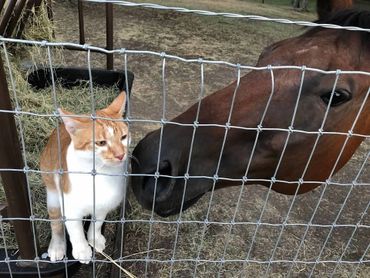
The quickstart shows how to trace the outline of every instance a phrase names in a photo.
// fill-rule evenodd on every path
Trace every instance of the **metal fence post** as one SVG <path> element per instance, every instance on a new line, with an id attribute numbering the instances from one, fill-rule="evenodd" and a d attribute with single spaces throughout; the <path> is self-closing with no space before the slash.
<path id="1" fill-rule="evenodd" d="M 34 246 L 31 222 L 30 221 L 30 206 L 27 191 L 26 177 L 22 170 L 24 166 L 19 144 L 17 131 L 13 113 L 0 112 L 0 126 L 1 130 L 0 135 L 0 169 L 20 169 L 20 171 L 7 171 L 1 170 L 1 176 L 8 206 L 8 216 L 12 218 L 25 218 L 25 220 L 16 220 L 12 221 L 14 227 L 20 255 L 21 259 L 34 259 L 37 255 Z M 0 55 L 0 110 L 13 110 L 12 107 L 5 73 L 2 59 Z"/>
<path id="2" fill-rule="evenodd" d="M 80 0 L 78 0 L 78 6 L 79 24 L 79 28 L 80 40 L 80 44 L 85 44 L 85 40 L 84 25 L 83 5 L 83 2 Z"/>
<path id="3" fill-rule="evenodd" d="M 106 49 L 108 50 L 112 50 L 113 48 L 113 4 L 109 3 L 107 3 L 106 6 Z M 107 54 L 107 68 L 108 70 L 112 70 L 113 68 L 113 54 L 111 53 L 109 54 Z"/>
<path id="4" fill-rule="evenodd" d="M 24 9 L 26 5 L 26 0 L 19 0 L 14 8 L 13 15 L 10 20 L 5 30 L 5 37 L 11 37 L 18 23 Z"/>
<path id="5" fill-rule="evenodd" d="M 8 2 L 4 12 L 3 16 L 1 20 L 0 27 L 0 34 L 3 35 L 10 18 L 13 12 L 13 10 L 16 4 L 16 0 L 12 0 L 8 1 Z"/>

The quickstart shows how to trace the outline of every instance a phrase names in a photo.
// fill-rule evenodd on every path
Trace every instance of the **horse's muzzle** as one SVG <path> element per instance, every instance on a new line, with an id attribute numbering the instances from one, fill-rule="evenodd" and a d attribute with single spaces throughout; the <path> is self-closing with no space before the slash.
<path id="1" fill-rule="evenodd" d="M 187 179 L 185 176 L 187 165 L 189 159 L 187 149 L 190 145 L 191 139 L 191 129 L 180 128 L 173 126 L 166 126 L 161 137 L 159 129 L 149 134 L 138 143 L 133 152 L 133 156 L 137 158 L 137 161 L 132 160 L 132 180 L 131 185 L 134 193 L 138 201 L 145 209 L 152 210 L 160 216 L 167 216 L 179 213 L 181 210 L 185 210 L 200 199 L 212 186 L 209 180 L 193 179 Z M 177 132 L 186 132 L 179 136 Z M 202 173 L 201 165 L 197 169 Z M 158 147 L 160 139 L 162 148 Z M 188 173 L 193 173 L 191 168 Z M 160 150 L 160 157 L 158 153 Z"/>
<path id="2" fill-rule="evenodd" d="M 160 215 L 166 214 L 161 212 L 166 209 L 162 206 L 167 206 L 173 192 L 174 185 L 177 180 L 170 176 L 177 175 L 172 172 L 173 168 L 169 160 L 162 160 L 158 165 L 153 168 L 149 169 L 145 169 L 145 165 L 137 164 L 133 163 L 132 168 L 134 175 L 132 179 L 132 187 L 133 191 L 139 202 L 144 208 L 151 210 L 153 209 L 153 200 L 155 204 L 154 207 L 154 211 Z"/>
<path id="3" fill-rule="evenodd" d="M 165 161 L 160 162 L 157 169 L 155 169 L 149 173 L 144 177 L 141 185 L 142 189 L 146 196 L 151 196 L 151 199 L 153 199 L 157 202 L 165 201 L 171 194 L 175 180 L 169 177 L 172 175 L 171 168 L 172 170 L 171 163 L 167 160 L 163 160 Z"/>

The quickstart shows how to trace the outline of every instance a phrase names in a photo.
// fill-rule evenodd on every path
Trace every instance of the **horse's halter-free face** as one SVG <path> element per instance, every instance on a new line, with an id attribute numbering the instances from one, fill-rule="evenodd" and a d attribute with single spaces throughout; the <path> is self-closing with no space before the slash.
<path id="1" fill-rule="evenodd" d="M 168 124 L 164 126 L 162 136 L 160 129 L 149 134 L 135 147 L 134 154 L 141 164 L 133 163 L 133 173 L 150 175 L 139 177 L 133 177 L 132 188 L 138 200 L 145 207 L 151 210 L 154 197 L 155 201 L 154 211 L 164 216 L 176 213 L 192 205 L 205 193 L 214 188 L 253 183 L 262 184 L 284 194 L 298 194 L 310 191 L 325 182 L 348 161 L 364 138 L 370 131 L 370 101 L 367 101 L 370 79 L 369 75 L 340 73 L 337 69 L 344 71 L 369 71 L 368 61 L 370 57 L 369 47 L 364 47 L 361 35 L 357 32 L 320 29 L 311 30 L 300 36 L 282 41 L 266 48 L 259 59 L 258 66 L 266 66 L 266 69 L 252 71 L 227 87 L 203 99 L 201 103 L 197 128 L 193 126 L 197 113 L 198 103 L 171 121 L 181 124 Z M 157 166 L 159 144 L 161 145 L 160 162 Z M 299 66 L 294 68 L 270 68 L 269 64 L 276 67 Z M 329 74 L 316 69 L 333 72 Z M 159 177 L 152 176 L 158 171 Z"/>

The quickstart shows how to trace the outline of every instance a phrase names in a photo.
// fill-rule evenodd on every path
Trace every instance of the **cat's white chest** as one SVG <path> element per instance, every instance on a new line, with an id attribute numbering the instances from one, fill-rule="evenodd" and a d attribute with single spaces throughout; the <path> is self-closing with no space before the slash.
<path id="1" fill-rule="evenodd" d="M 64 194 L 66 210 L 74 210 L 74 214 L 78 211 L 82 216 L 92 215 L 94 211 L 98 215 L 105 212 L 108 212 L 119 206 L 125 194 L 126 186 L 125 177 L 122 176 L 125 165 L 100 167 L 96 164 L 96 176 L 92 175 L 93 165 L 92 160 L 86 159 L 82 159 L 74 154 L 76 153 L 69 148 L 67 154 L 67 163 L 69 172 L 89 172 L 87 173 L 69 173 L 70 187 L 70 191 Z"/>

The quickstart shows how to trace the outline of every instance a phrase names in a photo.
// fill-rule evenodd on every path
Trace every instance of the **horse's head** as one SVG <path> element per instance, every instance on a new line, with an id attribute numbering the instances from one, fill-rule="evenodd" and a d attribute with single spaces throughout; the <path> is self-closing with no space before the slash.
<path id="1" fill-rule="evenodd" d="M 355 134 L 370 134 L 370 101 L 366 101 L 370 84 L 370 76 L 358 74 L 326 74 L 321 72 L 301 69 L 267 69 L 263 70 L 254 70 L 227 87 L 203 99 L 200 104 L 198 123 L 194 124 L 198 109 L 198 102 L 172 121 L 180 124 L 165 124 L 163 128 L 148 134 L 135 148 L 134 155 L 140 163 L 133 163 L 133 174 L 150 174 L 133 178 L 133 190 L 140 203 L 145 207 L 150 209 L 155 199 L 155 211 L 161 215 L 170 215 L 188 207 L 194 203 L 205 193 L 212 189 L 245 183 L 259 183 L 285 194 L 303 193 L 313 189 L 329 178 L 347 162 L 364 138 Z M 370 71 L 370 34 L 365 32 L 355 32 L 344 30 L 326 29 L 315 27 L 300 36 L 278 42 L 266 48 L 260 56 L 257 66 L 262 67 L 270 65 L 276 66 L 303 65 L 328 71 Z M 347 26 L 357 26 L 370 29 L 370 12 L 343 11 L 324 22 Z M 354 136 L 347 136 L 349 130 Z M 158 171 L 159 177 L 152 176 Z M 158 157 L 159 145 L 161 152 Z"/>

